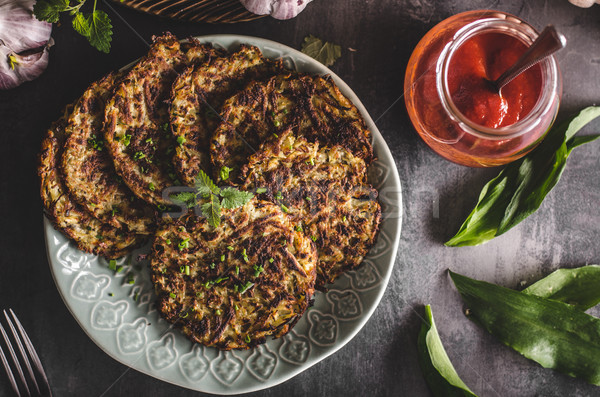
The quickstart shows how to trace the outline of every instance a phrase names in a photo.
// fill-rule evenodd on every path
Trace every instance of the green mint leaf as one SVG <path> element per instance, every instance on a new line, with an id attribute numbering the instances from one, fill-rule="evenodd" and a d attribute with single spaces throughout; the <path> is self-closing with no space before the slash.
<path id="1" fill-rule="evenodd" d="M 212 194 L 219 195 L 221 190 L 217 187 L 208 175 L 202 170 L 200 170 L 198 175 L 195 181 L 195 188 L 197 189 L 197 193 L 202 197 L 206 197 Z"/>
<path id="2" fill-rule="evenodd" d="M 73 29 L 78 33 L 86 38 L 90 36 L 91 27 L 89 25 L 88 20 L 82 13 L 78 12 L 77 12 L 74 17 L 72 21 Z"/>
<path id="3" fill-rule="evenodd" d="M 196 193 L 192 192 L 180 192 L 182 193 L 172 194 L 171 193 L 170 197 L 172 200 L 180 202 L 184 204 L 189 208 L 192 208 L 196 206 Z"/>
<path id="4" fill-rule="evenodd" d="M 566 165 L 567 159 L 573 148 L 596 139 L 592 137 L 573 137 L 577 132 L 591 121 L 600 116 L 600 107 L 588 107 L 575 116 L 563 123 L 553 127 L 539 146 L 528 155 L 508 165 L 493 179 L 485 185 L 481 192 L 476 206 L 453 238 L 446 242 L 447 246 L 479 245 L 508 231 L 537 210 L 546 196 L 558 182 Z"/>
<path id="5" fill-rule="evenodd" d="M 467 396 L 471 397 L 475 396 L 461 379 L 452 364 L 444 348 L 436 327 L 430 305 L 425 305 L 425 317 L 418 337 L 417 344 L 419 355 L 419 362 L 422 372 L 427 383 L 434 396 Z"/>
<path id="6" fill-rule="evenodd" d="M 341 57 L 341 46 L 328 42 L 326 42 L 312 35 L 305 37 L 300 51 L 306 54 L 327 66 L 333 65 L 337 59 Z"/>
<path id="7" fill-rule="evenodd" d="M 110 45 L 112 38 L 112 27 L 111 22 L 107 14 L 103 11 L 99 10 L 95 10 L 92 14 L 88 15 L 88 24 L 90 28 L 90 32 L 88 38 L 89 43 L 100 51 L 107 53 L 110 51 Z"/>
<path id="8" fill-rule="evenodd" d="M 52 23 L 56 23 L 59 21 L 60 15 L 59 13 L 64 11 L 70 6 L 69 0 L 39 0 L 34 4 L 33 11 L 34 15 L 38 20 L 42 21 L 46 21 Z"/>
<path id="9" fill-rule="evenodd" d="M 559 269 L 523 290 L 522 293 L 533 295 L 566 303 L 580 310 L 584 311 L 600 303 L 600 270 L 600 266 L 596 265 L 590 265 L 572 269 Z"/>
<path id="10" fill-rule="evenodd" d="M 551 368 L 570 376 L 577 377 L 596 385 L 600 384 L 600 320 L 565 303 L 516 291 L 482 281 L 474 280 L 450 271 L 450 275 L 468 310 L 468 317 L 508 346 L 546 368 Z"/>
<path id="11" fill-rule="evenodd" d="M 237 208 L 242 206 L 249 202 L 254 196 L 252 192 L 240 191 L 237 188 L 227 187 L 221 191 L 220 195 L 222 198 L 221 204 L 223 208 L 232 209 Z"/>
<path id="12" fill-rule="evenodd" d="M 202 213 L 207 219 L 207 220 L 211 226 L 216 227 L 220 226 L 221 216 L 221 207 L 218 200 L 215 196 L 211 195 L 210 201 L 202 205 L 201 208 Z"/>

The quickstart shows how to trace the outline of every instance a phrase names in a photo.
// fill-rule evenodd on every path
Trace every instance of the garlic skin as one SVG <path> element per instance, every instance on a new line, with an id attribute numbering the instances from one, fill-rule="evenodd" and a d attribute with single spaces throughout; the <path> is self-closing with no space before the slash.
<path id="1" fill-rule="evenodd" d="M 307 4 L 313 0 L 240 0 L 243 6 L 249 11 L 258 15 L 266 15 L 268 14 L 277 19 L 284 20 L 293 18 L 303 11 Z"/>
<path id="2" fill-rule="evenodd" d="M 45 70 L 49 59 L 48 49 L 53 43 L 50 36 L 52 28 L 50 23 L 38 21 L 32 14 L 34 0 L 0 0 L 0 89 L 4 90 L 16 87 L 22 83 L 36 78 Z"/>
<path id="3" fill-rule="evenodd" d="M 592 6 L 596 3 L 600 4 L 600 0 L 569 0 L 569 2 L 579 7 L 586 8 L 588 8 Z"/>

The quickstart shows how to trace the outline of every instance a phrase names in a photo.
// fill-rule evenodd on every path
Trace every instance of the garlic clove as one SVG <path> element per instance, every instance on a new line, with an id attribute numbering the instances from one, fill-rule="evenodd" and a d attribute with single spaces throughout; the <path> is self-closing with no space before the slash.
<path id="1" fill-rule="evenodd" d="M 33 80 L 41 75 L 48 65 L 49 57 L 49 47 L 55 43 L 51 38 L 48 43 L 42 47 L 19 54 L 16 53 L 6 46 L 0 44 L 0 90 L 5 90 L 15 88 L 24 82 Z"/>

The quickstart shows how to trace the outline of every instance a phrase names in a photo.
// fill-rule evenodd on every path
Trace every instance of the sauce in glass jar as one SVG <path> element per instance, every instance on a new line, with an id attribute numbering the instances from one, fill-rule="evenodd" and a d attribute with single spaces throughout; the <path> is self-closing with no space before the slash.
<path id="1" fill-rule="evenodd" d="M 405 99 L 408 112 L 417 131 L 424 141 L 440 155 L 456 163 L 476 167 L 497 166 L 516 160 L 531 151 L 542 140 L 555 118 L 558 110 L 562 88 L 560 73 L 555 58 L 550 57 L 518 76 L 498 93 L 491 89 L 487 80 L 494 80 L 510 67 L 527 49 L 536 38 L 538 34 L 533 28 L 514 16 L 497 11 L 470 11 L 452 17 L 440 23 L 424 36 L 415 49 L 408 64 L 405 81 Z"/>

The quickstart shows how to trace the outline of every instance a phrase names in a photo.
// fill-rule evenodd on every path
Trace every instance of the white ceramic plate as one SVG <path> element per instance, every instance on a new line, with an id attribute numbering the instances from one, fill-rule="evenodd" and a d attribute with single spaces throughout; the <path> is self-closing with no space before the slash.
<path id="1" fill-rule="evenodd" d="M 349 87 L 326 67 L 300 52 L 276 42 L 253 37 L 229 35 L 214 35 L 197 38 L 230 49 L 241 43 L 256 45 L 268 58 L 283 58 L 290 68 L 314 74 L 330 74 L 342 92 L 358 107 L 373 134 L 373 145 L 377 160 L 369 169 L 369 181 L 379 190 L 383 211 L 383 221 L 377 243 L 371 250 L 361 267 L 340 277 L 326 294 L 317 292 L 314 305 L 288 335 L 247 351 L 220 352 L 216 349 L 193 344 L 177 330 L 160 318 L 153 304 L 155 298 L 146 261 L 137 261 L 139 254 L 148 252 L 148 246 L 117 262 L 124 268 L 118 273 L 110 270 L 105 259 L 79 251 L 45 219 L 45 235 L 49 261 L 56 284 L 67 306 L 86 333 L 99 347 L 116 360 L 143 373 L 180 386 L 204 392 L 227 395 L 264 389 L 285 381 L 327 357 L 342 347 L 358 332 L 371 316 L 383 295 L 392 271 L 400 236 L 401 224 L 401 185 L 392 155 L 366 110 Z"/>

